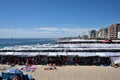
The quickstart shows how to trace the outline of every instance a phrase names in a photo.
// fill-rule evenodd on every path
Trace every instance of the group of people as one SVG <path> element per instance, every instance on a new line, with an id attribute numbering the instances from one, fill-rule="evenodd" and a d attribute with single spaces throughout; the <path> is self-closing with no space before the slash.
<path id="1" fill-rule="evenodd" d="M 29 57 L 13 57 L 15 56 L 7 57 L 8 56 L 4 57 L 2 57 L 4 56 L 0 57 L 0 60 L 1 64 L 6 64 L 8 62 L 9 65 L 11 62 L 19 65 L 26 65 L 24 64 L 35 65 L 33 64 L 38 65 L 45 65 L 51 63 L 55 63 L 57 65 L 77 65 L 75 64 L 82 65 L 110 65 L 111 61 L 109 57 L 80 57 L 76 56 L 70 57 L 72 56 L 68 57 L 70 56 L 66 57 L 68 56 L 61 56 L 51 57 L 43 56 Z"/>
<path id="2" fill-rule="evenodd" d="M 11 56 L 0 56 L 0 63 L 3 64 L 11 64 L 12 63 L 20 65 L 30 64 L 33 65 L 31 64 L 36 64 L 36 57 L 25 57 Z"/>
<path id="3" fill-rule="evenodd" d="M 86 57 L 82 58 L 74 58 L 73 61 L 75 64 L 84 65 L 96 65 L 101 66 L 99 65 L 109 66 L 111 63 L 111 61 L 109 57 Z"/>
<path id="4" fill-rule="evenodd" d="M 52 60 L 48 58 L 48 63 L 52 63 L 51 62 L 56 64 L 57 65 L 96 65 L 101 66 L 99 65 L 109 66 L 111 63 L 111 61 L 109 57 L 80 57 L 76 56 L 74 57 L 65 57 L 51 58 L 54 60 Z"/>

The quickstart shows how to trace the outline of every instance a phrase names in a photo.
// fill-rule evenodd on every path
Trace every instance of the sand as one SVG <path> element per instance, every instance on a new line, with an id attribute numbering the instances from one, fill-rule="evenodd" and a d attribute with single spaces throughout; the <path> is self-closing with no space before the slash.
<path id="1" fill-rule="evenodd" d="M 35 79 L 36 80 L 120 80 L 120 68 L 114 68 L 110 66 L 106 66 L 108 67 L 104 66 L 103 67 L 101 66 L 57 66 L 57 69 L 59 70 L 44 70 L 45 66 L 46 68 L 47 66 L 40 65 L 36 67 L 38 68 L 33 72 L 28 72 L 28 74 L 32 75 Z"/>

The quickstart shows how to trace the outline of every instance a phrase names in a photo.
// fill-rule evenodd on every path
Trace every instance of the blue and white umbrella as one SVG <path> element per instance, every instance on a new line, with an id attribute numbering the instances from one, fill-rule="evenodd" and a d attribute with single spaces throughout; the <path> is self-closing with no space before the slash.
<path id="1" fill-rule="evenodd" d="M 22 74 L 22 73 L 19 69 L 15 68 L 12 68 L 8 70 L 8 73 L 15 73 Z"/>

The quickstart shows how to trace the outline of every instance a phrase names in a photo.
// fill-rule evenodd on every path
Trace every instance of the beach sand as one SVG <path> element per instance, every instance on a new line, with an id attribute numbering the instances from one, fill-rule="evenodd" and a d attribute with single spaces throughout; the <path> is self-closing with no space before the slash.
<path id="1" fill-rule="evenodd" d="M 38 65 L 36 70 L 33 72 L 28 72 L 28 74 L 32 75 L 35 80 L 120 80 L 120 68 L 114 68 L 110 66 L 102 66 L 104 67 L 100 66 L 57 66 L 57 69 L 59 70 L 45 70 L 43 69 L 47 67 L 48 66 Z"/>

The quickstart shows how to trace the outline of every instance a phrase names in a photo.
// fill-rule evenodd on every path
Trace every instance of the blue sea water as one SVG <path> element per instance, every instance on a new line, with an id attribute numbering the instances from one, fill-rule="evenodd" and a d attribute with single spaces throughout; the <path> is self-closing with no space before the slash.
<path id="1" fill-rule="evenodd" d="M 0 41 L 0 48 L 13 46 L 26 45 L 31 45 L 40 44 L 44 44 L 51 43 L 52 44 L 56 42 L 56 39 L 50 38 L 1 38 Z"/>

